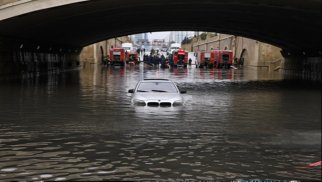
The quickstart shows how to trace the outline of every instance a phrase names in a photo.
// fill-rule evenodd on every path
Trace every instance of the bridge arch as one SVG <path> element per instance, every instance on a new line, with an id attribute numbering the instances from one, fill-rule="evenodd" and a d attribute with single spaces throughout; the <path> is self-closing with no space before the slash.
<path id="1" fill-rule="evenodd" d="M 246 61 L 246 64 L 249 58 L 247 49 L 244 48 L 241 53 L 240 58 L 241 64 L 244 65 L 245 63 Z"/>
<path id="2" fill-rule="evenodd" d="M 14 38 L 21 40 L 29 40 L 42 42 L 48 44 L 55 44 L 66 45 L 70 47 L 82 47 L 106 39 L 118 36 L 146 32 L 176 30 L 209 31 L 243 36 L 275 45 L 290 52 L 321 55 L 321 1 L 311 0 L 304 1 L 298 0 L 262 0 L 258 1 L 250 0 L 216 0 L 212 1 L 204 0 L 195 1 L 191 0 L 124 0 L 120 1 L 108 0 L 93 0 L 89 1 L 83 0 L 54 1 L 50 0 L 19 0 L 15 6 L 2 6 L 0 20 L 0 36 Z M 20 14 L 3 17 L 4 12 L 13 12 L 18 8 L 25 8 Z"/>

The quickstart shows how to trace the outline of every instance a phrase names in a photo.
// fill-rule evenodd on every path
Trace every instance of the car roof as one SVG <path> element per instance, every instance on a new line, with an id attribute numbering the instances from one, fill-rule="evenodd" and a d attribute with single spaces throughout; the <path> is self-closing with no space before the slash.
<path id="1" fill-rule="evenodd" d="M 145 79 L 140 81 L 141 82 L 173 82 L 167 79 Z"/>
<path id="2" fill-rule="evenodd" d="M 158 79 L 143 79 L 146 80 L 163 80 L 170 81 L 167 79 L 162 79 L 156 78 Z"/>

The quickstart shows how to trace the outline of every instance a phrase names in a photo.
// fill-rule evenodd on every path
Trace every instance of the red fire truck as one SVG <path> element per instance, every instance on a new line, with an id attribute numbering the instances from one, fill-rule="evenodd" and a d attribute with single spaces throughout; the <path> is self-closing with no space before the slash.
<path id="1" fill-rule="evenodd" d="M 135 51 L 130 51 L 126 53 L 126 63 L 131 64 L 138 64 L 139 62 L 138 57 L 138 53 Z"/>
<path id="2" fill-rule="evenodd" d="M 202 68 L 205 67 L 209 67 L 210 63 L 210 53 L 208 52 L 201 51 L 197 53 L 197 62 L 196 67 Z"/>
<path id="3" fill-rule="evenodd" d="M 230 50 L 213 50 L 211 51 L 210 60 L 210 64 L 215 66 L 217 68 L 230 68 L 230 67 L 232 64 L 233 56 L 233 52 Z"/>
<path id="4" fill-rule="evenodd" d="M 125 53 L 124 49 L 120 48 L 112 48 L 114 49 L 110 50 L 110 57 L 111 65 L 117 65 L 124 66 L 125 64 Z"/>
<path id="5" fill-rule="evenodd" d="M 210 54 L 210 64 L 214 66 L 212 67 L 214 67 L 218 68 L 218 64 L 220 55 L 221 55 L 221 51 L 219 50 L 212 50 Z"/>
<path id="6" fill-rule="evenodd" d="M 218 64 L 219 62 L 219 68 L 230 68 L 231 64 L 232 66 L 233 60 L 233 52 L 230 50 L 221 50 L 221 53 L 220 58 Z"/>
<path id="7" fill-rule="evenodd" d="M 188 63 L 188 52 L 184 51 L 183 49 L 179 49 L 179 50 L 174 51 L 173 50 L 172 55 L 170 59 L 170 64 L 172 67 L 176 67 L 180 66 L 187 67 Z"/>

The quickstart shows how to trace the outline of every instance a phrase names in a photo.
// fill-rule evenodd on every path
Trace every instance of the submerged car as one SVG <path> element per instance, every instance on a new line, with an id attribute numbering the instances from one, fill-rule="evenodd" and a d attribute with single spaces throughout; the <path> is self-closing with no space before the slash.
<path id="1" fill-rule="evenodd" d="M 182 94 L 187 92 L 185 91 L 180 91 L 174 82 L 166 79 L 145 79 L 140 81 L 139 81 L 135 88 L 136 89 L 131 89 L 127 92 L 132 93 L 132 100 L 131 100 L 133 105 L 142 106 L 152 106 L 159 107 L 157 106 L 165 107 L 178 106 L 183 105 L 184 100 L 183 99 Z"/>

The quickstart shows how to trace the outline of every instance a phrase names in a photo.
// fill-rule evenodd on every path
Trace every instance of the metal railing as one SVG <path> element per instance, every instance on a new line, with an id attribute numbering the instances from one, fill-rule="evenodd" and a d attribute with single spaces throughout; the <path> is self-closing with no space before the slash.
<path id="1" fill-rule="evenodd" d="M 269 69 L 269 71 L 277 71 L 281 68 L 282 60 L 281 58 L 275 61 L 270 62 L 268 67 Z"/>
<path id="2" fill-rule="evenodd" d="M 278 59 L 274 61 L 259 61 L 257 65 L 254 65 L 254 67 L 263 68 L 267 69 L 269 71 L 278 71 L 281 67 L 281 66 L 283 59 L 281 58 L 279 59 Z M 249 66 L 251 66 L 250 64 Z"/>

